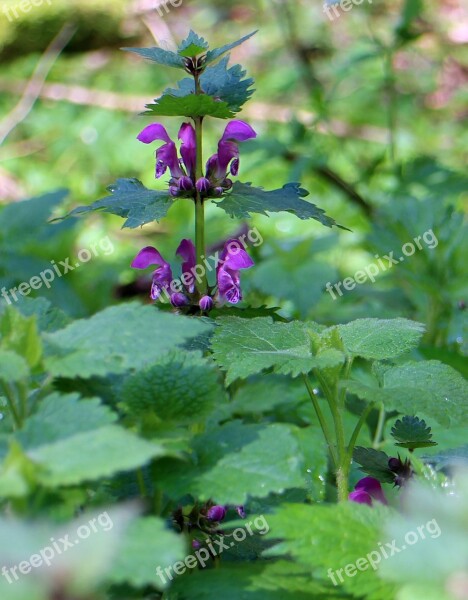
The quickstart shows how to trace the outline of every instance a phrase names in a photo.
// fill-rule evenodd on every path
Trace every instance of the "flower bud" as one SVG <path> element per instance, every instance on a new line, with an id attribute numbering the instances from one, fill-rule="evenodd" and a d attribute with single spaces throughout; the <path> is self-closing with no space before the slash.
<path id="1" fill-rule="evenodd" d="M 178 182 L 178 186 L 181 191 L 189 191 L 194 188 L 193 187 L 193 183 L 192 181 L 189 177 L 185 176 L 184 176 L 180 178 Z"/>
<path id="2" fill-rule="evenodd" d="M 207 518 L 212 521 L 217 521 L 217 522 L 221 521 L 225 518 L 226 512 L 226 508 L 223 506 L 219 505 L 215 505 L 208 510 L 207 514 Z"/>
<path id="3" fill-rule="evenodd" d="M 172 306 L 176 307 L 176 308 L 185 306 L 189 304 L 189 300 L 188 299 L 184 294 L 180 293 L 175 293 L 171 295 L 170 299 Z"/>
<path id="4" fill-rule="evenodd" d="M 213 299 L 209 296 L 203 296 L 200 300 L 199 305 L 201 310 L 205 312 L 206 312 L 210 311 L 213 307 L 214 303 L 213 304 Z"/>
<path id="5" fill-rule="evenodd" d="M 205 177 L 202 177 L 198 179 L 196 183 L 196 187 L 199 192 L 203 194 L 206 194 L 209 190 L 211 186 L 211 184 L 209 180 Z"/>

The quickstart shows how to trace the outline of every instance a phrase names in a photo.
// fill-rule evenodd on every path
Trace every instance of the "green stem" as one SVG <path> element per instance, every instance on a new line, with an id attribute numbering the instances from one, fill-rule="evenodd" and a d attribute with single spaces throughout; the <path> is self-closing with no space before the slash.
<path id="1" fill-rule="evenodd" d="M 195 238 L 196 260 L 196 265 L 203 265 L 203 261 L 205 253 L 204 206 L 203 198 L 198 190 L 196 190 L 195 203 Z M 196 166 L 195 168 L 196 180 L 200 179 L 203 175 L 203 117 L 195 117 L 194 119 L 196 138 Z M 208 290 L 208 284 L 205 272 L 200 278 L 200 282 L 197 278 L 197 289 L 200 296 L 206 295 Z M 202 93 L 199 76 L 195 74 L 195 93 L 198 95 Z"/>
<path id="2" fill-rule="evenodd" d="M 385 57 L 385 74 L 387 98 L 387 113 L 389 137 L 389 153 L 391 162 L 393 167 L 396 168 L 396 96 L 393 66 L 393 53 L 390 48 L 386 50 Z"/>
<path id="3" fill-rule="evenodd" d="M 349 442 L 347 452 L 349 461 L 352 461 L 353 452 L 356 442 L 360 432 L 370 413 L 374 407 L 376 403 L 371 402 L 362 413 L 360 418 L 354 430 Z"/>
<path id="4" fill-rule="evenodd" d="M 22 425 L 22 421 L 18 413 L 16 406 L 15 400 L 15 396 L 11 389 L 6 383 L 0 382 L 1 388 L 2 389 L 8 404 L 13 420 L 15 427 L 15 429 L 19 429 Z"/>
<path id="5" fill-rule="evenodd" d="M 336 389 L 331 390 L 326 380 L 317 369 L 314 373 L 327 399 L 334 423 L 337 446 L 337 461 L 338 467 L 336 471 L 336 477 L 339 502 L 347 501 L 348 497 L 348 479 L 350 467 L 350 462 L 348 458 L 344 432 L 344 428 L 340 410 L 338 393 Z"/>
<path id="6" fill-rule="evenodd" d="M 312 386 L 307 376 L 303 374 L 303 378 L 308 392 L 311 399 L 323 433 L 335 468 L 337 467 L 337 459 L 336 452 L 333 441 L 332 436 L 325 419 L 317 398 L 315 394 Z"/>
<path id="7" fill-rule="evenodd" d="M 372 445 L 374 449 L 378 447 L 381 439 L 384 425 L 385 421 L 385 408 L 382 402 L 379 410 L 379 414 L 377 426 Z"/>
<path id="8" fill-rule="evenodd" d="M 145 498 L 149 495 L 148 494 L 144 478 L 143 470 L 140 468 L 136 471 L 137 476 L 137 480 L 140 493 L 141 498 Z"/>

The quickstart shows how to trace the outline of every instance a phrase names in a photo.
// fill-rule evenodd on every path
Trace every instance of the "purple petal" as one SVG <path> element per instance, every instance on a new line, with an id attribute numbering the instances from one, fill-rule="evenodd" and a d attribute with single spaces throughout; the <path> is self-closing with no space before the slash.
<path id="1" fill-rule="evenodd" d="M 355 487 L 355 491 L 363 491 L 370 495 L 370 496 L 384 504 L 388 504 L 387 500 L 382 489 L 381 483 L 376 479 L 372 477 L 365 477 L 358 481 Z"/>
<path id="2" fill-rule="evenodd" d="M 181 127 L 178 136 L 182 143 L 180 151 L 186 168 L 188 173 L 193 177 L 195 173 L 196 163 L 196 135 L 193 126 L 189 123 L 184 123 Z"/>
<path id="3" fill-rule="evenodd" d="M 235 239 L 231 239 L 226 242 L 222 253 L 220 259 L 225 267 L 231 270 L 247 269 L 253 266 L 254 262 L 244 249 L 239 241 Z"/>
<path id="4" fill-rule="evenodd" d="M 159 252 L 153 247 L 148 246 L 142 249 L 131 263 L 131 267 L 139 269 L 144 269 L 151 265 L 155 265 L 164 266 L 168 264 L 163 258 Z"/>
<path id="5" fill-rule="evenodd" d="M 235 273 L 222 267 L 218 269 L 217 274 L 218 292 L 221 300 L 225 300 L 233 304 L 237 304 L 242 299 L 242 295 L 239 283 L 239 278 L 236 272 Z"/>
<path id="6" fill-rule="evenodd" d="M 193 184 L 192 180 L 188 177 L 184 176 L 180 178 L 178 182 L 178 186 L 179 190 L 184 191 L 189 191 L 193 189 Z"/>
<path id="7" fill-rule="evenodd" d="M 246 514 L 244 508 L 244 506 L 240 505 L 241 506 L 236 506 L 236 510 L 238 515 L 242 518 L 245 518 Z"/>
<path id="8" fill-rule="evenodd" d="M 198 179 L 196 183 L 196 187 L 199 192 L 203 194 L 206 194 L 209 190 L 211 186 L 210 182 L 207 178 L 203 177 Z"/>
<path id="9" fill-rule="evenodd" d="M 161 140 L 167 143 L 172 143 L 171 139 L 166 130 L 165 127 L 158 123 L 155 123 L 150 125 L 143 129 L 137 137 L 138 140 L 146 144 L 152 143 L 157 140 Z"/>
<path id="10" fill-rule="evenodd" d="M 358 490 L 350 493 L 348 497 L 350 501 L 362 504 L 366 504 L 370 506 L 372 505 L 372 499 L 371 497 L 366 491 L 362 490 Z"/>
<path id="11" fill-rule="evenodd" d="M 169 167 L 172 177 L 178 178 L 185 176 L 185 175 L 180 166 L 177 150 L 175 145 L 171 140 L 158 149 L 156 153 L 157 164 L 156 167 L 156 178 L 160 178 L 166 171 Z"/>
<path id="12" fill-rule="evenodd" d="M 183 239 L 180 244 L 176 251 L 176 255 L 181 257 L 183 261 L 182 268 L 183 273 L 191 273 L 196 265 L 196 250 L 194 245 L 192 241 L 188 239 Z"/>
<path id="13" fill-rule="evenodd" d="M 245 122 L 240 120 L 234 120 L 229 122 L 225 129 L 224 133 L 221 139 L 221 142 L 230 141 L 242 142 L 256 137 L 257 135 L 251 126 Z"/>

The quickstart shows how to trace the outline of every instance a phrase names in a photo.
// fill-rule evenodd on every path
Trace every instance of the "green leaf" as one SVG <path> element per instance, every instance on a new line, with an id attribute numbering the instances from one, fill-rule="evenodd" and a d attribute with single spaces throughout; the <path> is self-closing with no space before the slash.
<path id="1" fill-rule="evenodd" d="M 283 188 L 271 191 L 266 191 L 261 188 L 254 187 L 249 183 L 242 183 L 237 181 L 230 192 L 220 201 L 214 203 L 230 216 L 234 218 L 250 218 L 252 213 L 257 213 L 265 215 L 269 212 L 289 212 L 301 219 L 314 219 L 328 227 L 336 226 L 341 227 L 331 218 L 326 215 L 324 211 L 313 204 L 301 199 L 309 193 L 300 187 L 300 184 L 294 183 L 286 184 Z"/>
<path id="2" fill-rule="evenodd" d="M 310 348 L 311 344 L 306 325 L 300 322 L 282 323 L 275 323 L 269 318 L 242 319 L 237 317 L 227 317 L 219 320 L 220 326 L 216 328 L 212 344 L 212 348 L 216 362 L 227 371 L 226 381 L 228 385 L 238 378 L 244 378 L 260 372 L 265 369 L 272 368 L 278 373 L 296 376 L 302 373 L 307 373 L 316 368 L 323 368 L 340 364 L 344 358 L 343 354 L 335 350 L 324 351 L 320 356 L 313 356 Z"/>
<path id="3" fill-rule="evenodd" d="M 388 465 L 389 457 L 385 452 L 376 450 L 371 448 L 356 447 L 353 452 L 353 460 L 360 465 L 360 470 L 368 475 L 377 479 L 383 483 L 394 483 L 395 477 Z"/>
<path id="4" fill-rule="evenodd" d="M 144 58 L 162 65 L 181 69 L 185 70 L 185 62 L 184 57 L 179 55 L 174 52 L 157 47 L 143 48 L 136 48 L 124 47 L 122 50 L 134 53 Z"/>
<path id="5" fill-rule="evenodd" d="M 354 576 L 349 577 L 344 574 L 344 568 L 348 565 L 355 565 L 360 556 L 364 558 L 371 552 L 380 550 L 378 545 L 382 538 L 382 525 L 388 518 L 391 513 L 385 506 L 376 506 L 371 507 L 350 502 L 332 505 L 314 505 L 294 504 L 281 506 L 276 514 L 267 516 L 270 529 L 268 538 L 284 540 L 263 554 L 269 556 L 290 555 L 296 564 L 301 566 L 313 574 L 316 581 L 327 584 L 341 594 L 345 593 L 368 600 L 394 600 L 396 588 L 393 584 L 381 581 L 376 573 L 368 563 L 365 570 L 355 569 Z M 334 577 L 337 587 L 334 587 L 330 572 Z M 336 572 L 341 570 L 341 580 Z"/>
<path id="6" fill-rule="evenodd" d="M 168 192 L 148 189 L 137 179 L 118 179 L 115 184 L 111 185 L 107 189 L 112 195 L 96 201 L 92 205 L 77 207 L 65 216 L 54 221 L 65 219 L 72 216 L 78 216 L 95 211 L 100 211 L 116 215 L 126 219 L 123 228 L 136 228 L 153 221 L 159 221 L 166 216 L 173 202 Z"/>
<path id="7" fill-rule="evenodd" d="M 425 361 L 421 362 L 410 362 L 403 365 L 389 368 L 383 373 L 383 388 L 373 387 L 357 381 L 342 382 L 347 387 L 348 391 L 355 394 L 363 400 L 383 402 L 387 410 L 396 410 L 403 414 L 416 414 L 421 413 L 434 419 L 444 426 L 468 424 L 468 404 L 465 400 L 468 396 L 468 386 L 465 379 L 459 373 L 449 366 L 437 361 Z"/>
<path id="8" fill-rule="evenodd" d="M 253 79 L 250 78 L 244 79 L 246 72 L 239 64 L 228 69 L 228 58 L 226 57 L 216 65 L 207 69 L 200 77 L 200 85 L 203 93 L 216 99 L 216 102 L 222 101 L 227 103 L 229 109 L 234 112 L 238 112 L 245 103 L 253 94 L 253 90 L 249 89 L 253 83 Z M 195 84 L 193 78 L 186 78 L 178 82 L 178 88 L 169 88 L 164 91 L 163 96 L 186 97 L 195 94 Z"/>
<path id="9" fill-rule="evenodd" d="M 167 94 L 155 99 L 155 103 L 146 105 L 147 111 L 141 114 L 155 116 L 183 116 L 192 118 L 199 117 L 210 116 L 223 119 L 227 119 L 233 117 L 234 113 L 229 107 L 227 102 L 215 100 L 214 98 L 205 94 L 199 95 L 192 94 L 184 96 L 176 96 Z"/>
<path id="10" fill-rule="evenodd" d="M 191 29 L 188 36 L 180 45 L 178 51 L 178 55 L 185 57 L 193 58 L 197 56 L 207 50 L 209 46 L 207 42 L 203 38 L 199 36 Z"/>
<path id="11" fill-rule="evenodd" d="M 210 325 L 199 320 L 158 311 L 155 307 L 130 303 L 109 308 L 89 318 L 75 321 L 63 329 L 53 333 L 44 335 L 47 346 L 47 355 L 45 362 L 48 369 L 54 376 L 88 378 L 94 375 L 100 376 L 123 373 L 131 369 L 141 369 L 151 364 L 168 351 L 180 346 L 187 340 L 203 333 L 210 329 Z"/>
<path id="12" fill-rule="evenodd" d="M 192 452 L 189 463 L 176 460 L 159 461 L 157 466 L 161 484 L 164 490 L 175 499 L 190 494 L 202 501 L 211 498 L 220 504 L 244 504 L 249 496 L 263 498 L 273 492 L 282 493 L 285 489 L 304 486 L 303 462 L 297 441 L 292 433 L 292 427 L 282 424 L 272 424 L 266 427 L 255 425 L 243 425 L 238 422 L 233 422 L 213 430 L 194 439 Z"/>
<path id="13" fill-rule="evenodd" d="M 405 416 L 401 419 L 397 420 L 391 430 L 392 437 L 397 440 L 396 446 L 407 448 L 412 450 L 418 448 L 437 445 L 438 444 L 430 439 L 432 438 L 431 427 L 427 426 L 425 421 L 413 416 Z"/>
<path id="14" fill-rule="evenodd" d="M 219 381 L 219 372 L 214 367 L 213 363 L 203 358 L 201 352 L 191 353 L 174 352 L 158 360 L 156 364 L 143 371 L 137 373 L 127 379 L 122 389 L 122 399 L 132 416 L 150 411 L 163 421 L 175 421 L 180 424 L 186 424 L 203 420 L 214 408 L 218 404 L 222 404 L 225 399 L 225 392 Z"/>
<path id="15" fill-rule="evenodd" d="M 83 432 L 55 442 L 42 445 L 27 452 L 27 456 L 39 466 L 38 480 L 41 484 L 50 487 L 75 485 L 85 481 L 90 481 L 110 476 L 118 472 L 137 468 L 144 465 L 153 458 L 164 455 L 166 451 L 161 445 L 143 440 L 132 433 L 115 425 L 109 425 L 95 430 Z"/>
<path id="16" fill-rule="evenodd" d="M 25 359 L 14 352 L 7 350 L 0 350 L 0 381 L 10 384 L 20 382 L 28 378 L 30 373 L 28 364 Z"/>
<path id="17" fill-rule="evenodd" d="M 166 577 L 162 580 L 156 572 L 159 565 L 163 570 L 180 560 L 184 560 L 186 553 L 186 542 L 185 537 L 167 529 L 165 522 L 161 518 L 149 517 L 138 520 L 130 525 L 119 546 L 117 555 L 114 559 L 111 571 L 107 578 L 109 582 L 116 584 L 127 583 L 136 588 L 148 586 L 153 586 L 159 589 L 165 589 L 171 581 Z M 174 578 L 174 573 L 170 572 Z"/>
<path id="18" fill-rule="evenodd" d="M 12 351 L 24 358 L 30 368 L 36 367 L 40 362 L 42 355 L 42 343 L 37 326 L 37 321 L 35 316 L 27 317 L 23 316 L 16 308 L 8 307 L 0 316 L 0 343 L 3 349 Z"/>
<path id="19" fill-rule="evenodd" d="M 310 571 L 287 560 L 237 564 L 225 561 L 221 558 L 220 567 L 213 569 L 195 570 L 186 576 L 177 578 L 174 582 L 174 590 L 181 600 L 212 600 L 217 597 L 226 600 L 331 600 L 337 597 L 335 591 L 312 579 Z"/>
<path id="20" fill-rule="evenodd" d="M 205 63 L 207 65 L 214 62 L 226 53 L 230 51 L 236 47 L 240 45 L 256 34 L 258 30 L 256 30 L 238 40 L 232 43 L 228 44 L 216 49 L 211 50 L 207 53 Z"/>
<path id="21" fill-rule="evenodd" d="M 350 353 L 371 360 L 391 359 L 407 352 L 417 346 L 425 330 L 424 325 L 420 323 L 401 318 L 384 320 L 380 319 L 359 319 L 345 325 L 339 325 L 338 328 L 346 348 Z"/>
<path id="22" fill-rule="evenodd" d="M 114 423 L 118 417 L 97 398 L 81 400 L 78 393 L 63 395 L 54 392 L 42 400 L 37 411 L 28 418 L 24 426 L 15 436 L 23 448 L 32 449 L 45 444 L 53 443 L 77 434 L 95 430 Z"/>

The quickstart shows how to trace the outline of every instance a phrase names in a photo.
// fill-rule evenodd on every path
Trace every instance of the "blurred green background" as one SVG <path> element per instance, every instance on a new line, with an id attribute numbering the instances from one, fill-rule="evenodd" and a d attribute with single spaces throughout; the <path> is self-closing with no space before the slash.
<path id="1" fill-rule="evenodd" d="M 136 141 L 138 132 L 151 121 L 137 114 L 169 85 L 174 85 L 176 73 L 119 50 L 122 46 L 175 46 L 192 28 L 217 47 L 259 28 L 257 35 L 233 52 L 232 62 L 241 62 L 256 82 L 256 93 L 240 115 L 259 132 L 257 140 L 242 145 L 240 179 L 273 190 L 288 181 L 300 181 L 311 193 L 309 198 L 351 231 L 332 230 L 285 214 L 254 218 L 249 225 L 257 227 L 265 242 L 251 251 L 258 265 L 243 275 L 248 304 L 278 306 L 285 317 L 310 318 L 327 324 L 364 316 L 406 316 L 428 324 L 423 353 L 462 370 L 465 320 L 467 239 L 463 216 L 467 198 L 466 155 L 466 45 L 468 28 L 462 24 L 462 2 L 447 0 L 435 3 L 418 0 L 362 2 L 330 21 L 320 1 L 302 0 L 204 1 L 185 0 L 180 6 L 158 6 L 158 0 L 46 0 L 23 11 L 19 0 L 3 0 L 0 9 L 0 112 L 0 286 L 13 287 L 39 273 L 51 260 L 60 261 L 109 236 L 116 251 L 93 258 L 85 267 L 55 282 L 52 289 L 37 291 L 74 316 L 86 315 L 137 291 L 138 276 L 128 265 L 141 246 L 153 244 L 171 261 L 180 238 L 193 236 L 192 206 L 182 201 L 175 204 L 164 223 L 139 230 L 121 230 L 120 219 L 101 214 L 56 225 L 46 224 L 50 215 L 62 215 L 70 208 L 95 201 L 117 177 L 138 177 L 146 186 L 164 189 L 165 179 L 155 182 L 153 149 Z M 400 257 L 402 246 L 431 228 L 438 241 L 436 248 L 423 247 L 405 261 L 378 275 L 375 284 L 367 282 L 333 300 L 324 285 L 340 281 L 392 251 Z M 239 230 L 239 224 L 213 205 L 207 211 L 208 244 L 215 244 Z M 209 119 L 206 156 L 214 152 L 225 123 Z M 65 46 L 48 66 L 46 51 L 51 46 Z M 181 122 L 168 118 L 163 122 L 174 137 Z M 41 197 L 18 209 L 22 199 Z M 62 188 L 70 191 L 45 196 Z"/>

